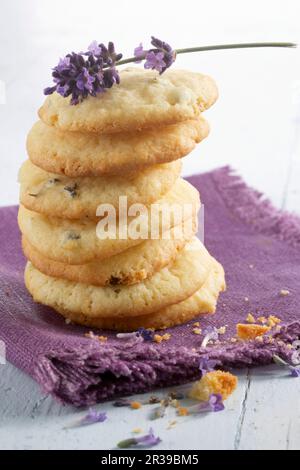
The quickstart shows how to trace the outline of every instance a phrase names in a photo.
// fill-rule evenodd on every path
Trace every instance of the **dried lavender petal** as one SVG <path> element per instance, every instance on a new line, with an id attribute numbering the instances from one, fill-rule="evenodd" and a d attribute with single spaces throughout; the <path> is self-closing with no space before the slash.
<path id="1" fill-rule="evenodd" d="M 209 372 L 213 371 L 218 363 L 218 361 L 211 360 L 205 357 L 204 357 L 200 359 L 199 368 L 202 374 L 202 376 Z"/>
<path id="2" fill-rule="evenodd" d="M 164 53 L 162 52 L 158 52 L 150 51 L 146 53 L 146 60 L 144 64 L 144 68 L 147 69 L 157 70 L 160 74 L 161 73 L 166 69 L 166 64 L 164 61 Z"/>
<path id="3" fill-rule="evenodd" d="M 104 422 L 107 418 L 107 416 L 106 412 L 99 412 L 91 408 L 87 411 L 89 412 L 80 420 L 80 425 L 88 425 L 100 422 Z"/>
<path id="4" fill-rule="evenodd" d="M 134 446 L 141 444 L 146 447 L 151 447 L 156 445 L 161 442 L 160 438 L 155 436 L 153 431 L 151 427 L 149 431 L 146 435 L 140 437 L 130 438 L 119 442 L 117 445 L 120 448 L 126 448 Z"/>
<path id="5" fill-rule="evenodd" d="M 207 402 L 202 402 L 196 405 L 194 405 L 188 408 L 189 415 L 190 414 L 196 414 L 206 412 L 217 412 L 221 411 L 225 408 L 223 403 L 222 396 L 219 394 L 211 394 Z"/>

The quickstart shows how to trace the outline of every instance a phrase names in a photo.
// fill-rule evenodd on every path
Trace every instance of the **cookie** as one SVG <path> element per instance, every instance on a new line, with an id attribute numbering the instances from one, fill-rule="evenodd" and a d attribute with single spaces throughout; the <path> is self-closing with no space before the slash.
<path id="1" fill-rule="evenodd" d="M 119 317 L 132 317 L 144 314 L 149 314 L 173 304 L 180 302 L 189 297 L 205 283 L 211 267 L 212 260 L 206 249 L 198 239 L 194 238 L 183 249 L 172 264 L 155 273 L 151 278 L 132 286 L 101 287 L 59 279 L 42 274 L 29 261 L 25 270 L 25 279 L 26 287 L 36 301 L 60 311 L 66 311 L 86 316 L 90 318 L 100 317 L 104 318 Z"/>
<path id="2" fill-rule="evenodd" d="M 169 239 L 147 240 L 119 254 L 104 260 L 94 260 L 89 263 L 81 265 L 71 265 L 51 260 L 40 253 L 23 237 L 22 242 L 24 254 L 38 270 L 47 275 L 77 282 L 101 286 L 110 285 L 131 285 L 150 277 L 157 271 L 168 265 L 174 261 L 179 252 L 185 245 L 195 234 L 197 230 L 196 218 L 194 223 L 189 224 L 190 228 L 181 238 L 174 238 L 174 227 L 171 231 Z"/>
<path id="3" fill-rule="evenodd" d="M 139 203 L 148 205 L 164 196 L 171 189 L 181 172 L 181 161 L 152 166 L 137 173 L 117 176 L 79 177 L 72 179 L 65 176 L 49 173 L 37 167 L 28 160 L 22 166 L 19 173 L 20 191 L 20 202 L 28 209 L 50 216 L 71 219 L 96 218 L 96 211 L 99 204 L 112 204 L 117 210 L 120 196 L 126 196 L 128 205 Z"/>
<path id="4" fill-rule="evenodd" d="M 116 318 L 91 318 L 83 314 L 74 314 L 73 312 L 62 310 L 60 312 L 64 317 L 76 323 L 90 327 L 122 331 L 134 331 L 141 327 L 158 330 L 167 328 L 182 324 L 193 319 L 199 315 L 206 314 L 211 314 L 215 312 L 217 301 L 220 293 L 225 290 L 226 286 L 223 267 L 216 260 L 212 258 L 212 267 L 206 280 L 202 287 L 187 299 L 175 304 L 166 307 L 156 312 L 150 314 L 132 317 Z"/>
<path id="5" fill-rule="evenodd" d="M 99 176 L 107 174 L 122 174 L 133 171 L 140 171 L 144 168 L 152 165 L 174 161 L 190 153 L 200 141 L 207 137 L 209 130 L 208 124 L 203 117 L 197 119 L 149 130 L 137 132 L 112 134 L 108 135 L 91 133 L 61 131 L 40 121 L 35 124 L 29 133 L 27 139 L 27 151 L 30 158 L 33 163 L 47 171 L 72 177 L 85 176 Z"/>
<path id="6" fill-rule="evenodd" d="M 56 93 L 48 96 L 39 111 L 39 116 L 45 123 L 63 130 L 103 133 L 131 132 L 147 128 L 154 128 L 195 118 L 203 111 L 210 107 L 216 101 L 218 94 L 216 85 L 212 78 L 205 75 L 184 70 L 170 69 L 160 76 L 156 71 L 146 70 L 136 67 L 132 67 L 120 71 L 121 82 L 97 97 L 89 97 L 76 106 L 70 105 L 70 98 L 64 98 Z"/>
<path id="7" fill-rule="evenodd" d="M 196 213 L 200 205 L 198 191 L 187 182 L 179 178 L 168 193 L 161 199 L 150 206 L 143 220 L 139 217 L 128 217 L 128 231 L 121 222 L 116 224 L 117 231 L 111 235 L 116 237 L 103 238 L 104 233 L 100 234 L 100 228 L 101 221 L 97 222 L 92 220 L 69 220 L 50 217 L 31 211 L 20 205 L 18 219 L 20 230 L 33 247 L 37 249 L 44 256 L 54 260 L 69 264 L 84 264 L 96 259 L 103 259 L 108 258 L 142 242 L 151 235 L 150 224 L 147 217 L 154 208 L 169 209 L 171 205 L 175 205 L 175 218 L 171 217 L 169 226 L 164 226 L 160 223 L 152 224 L 154 228 L 158 227 L 162 233 L 171 227 L 181 225 L 183 220 L 189 220 L 192 215 L 190 210 L 181 211 L 185 204 Z M 157 238 L 161 237 L 161 233 L 157 233 Z M 134 224 L 138 226 L 134 231 Z M 142 235 L 137 234 L 138 229 Z M 125 228 L 124 234 L 120 233 Z"/>

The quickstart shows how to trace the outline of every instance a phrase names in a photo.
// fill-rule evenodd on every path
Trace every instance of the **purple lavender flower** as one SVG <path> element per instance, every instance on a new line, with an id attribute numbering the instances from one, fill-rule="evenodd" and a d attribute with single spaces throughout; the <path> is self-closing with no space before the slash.
<path id="1" fill-rule="evenodd" d="M 153 35 L 151 38 L 151 43 L 153 46 L 164 54 L 164 56 L 165 68 L 161 71 L 163 72 L 173 64 L 176 59 L 176 54 L 175 52 L 169 44 L 156 38 Z"/>
<path id="2" fill-rule="evenodd" d="M 126 448 L 139 445 L 140 444 L 143 446 L 147 447 L 151 447 L 156 445 L 161 442 L 160 438 L 155 436 L 152 428 L 150 428 L 148 434 L 145 435 L 140 437 L 130 438 L 119 442 L 117 445 L 120 448 Z"/>
<path id="3" fill-rule="evenodd" d="M 76 81 L 76 85 L 78 89 L 82 91 L 87 90 L 90 94 L 93 90 L 93 82 L 95 81 L 95 77 L 94 77 L 89 73 L 88 69 L 84 68 L 83 68 L 81 73 L 78 77 Z"/>
<path id="4" fill-rule="evenodd" d="M 210 410 L 211 411 L 216 412 L 223 411 L 225 407 L 224 406 L 222 398 L 223 397 L 219 394 L 211 394 L 209 399 L 208 401 L 208 405 L 207 405 Z"/>
<path id="5" fill-rule="evenodd" d="M 188 410 L 190 414 L 196 414 L 206 412 L 217 412 L 221 411 L 225 408 L 223 403 L 222 396 L 219 394 L 211 394 L 207 402 L 202 402 L 196 405 L 189 407 Z"/>
<path id="6" fill-rule="evenodd" d="M 106 412 L 103 412 L 95 410 L 91 408 L 90 408 L 85 416 L 78 422 L 77 426 L 82 426 L 89 425 L 97 423 L 101 423 L 107 420 L 107 416 Z"/>
<path id="7" fill-rule="evenodd" d="M 105 69 L 103 72 L 103 81 L 105 85 L 106 88 L 110 88 L 115 84 L 119 84 L 120 82 L 120 78 L 119 74 L 117 70 L 114 66 L 112 66 L 108 69 Z"/>
<path id="8" fill-rule="evenodd" d="M 57 69 L 61 72 L 68 69 L 70 65 L 70 57 L 67 56 L 63 58 L 60 58 L 59 62 L 57 66 Z"/>
<path id="9" fill-rule="evenodd" d="M 49 87 L 44 90 L 44 94 L 49 95 L 56 92 L 65 97 L 71 96 L 71 104 L 74 106 L 89 96 L 95 96 L 116 84 L 120 84 L 120 79 L 119 74 L 115 67 L 115 63 L 122 58 L 122 54 L 117 54 L 113 43 L 110 41 L 107 48 L 104 44 L 99 44 L 94 40 L 90 45 L 87 52 L 77 54 L 73 52 L 60 60 L 58 64 L 53 70 L 52 75 L 55 86 Z"/>
<path id="10" fill-rule="evenodd" d="M 102 43 L 98 46 L 101 48 L 101 56 L 103 60 L 105 65 L 110 66 L 114 66 L 116 62 L 117 62 L 121 59 L 123 55 L 121 53 L 117 54 L 115 51 L 115 47 L 113 42 L 109 42 L 107 47 L 103 44 Z"/>
<path id="11" fill-rule="evenodd" d="M 149 329 L 147 329 L 140 327 L 137 331 L 140 336 L 146 341 L 152 341 L 154 337 L 154 331 Z"/>
<path id="12" fill-rule="evenodd" d="M 175 52 L 170 45 L 165 42 L 158 39 L 152 36 L 151 39 L 151 44 L 155 47 L 148 50 L 143 49 L 142 43 L 134 49 L 134 56 L 137 60 L 134 62 L 139 63 L 145 58 L 144 68 L 147 69 L 157 70 L 161 74 L 168 68 L 172 65 L 175 60 L 176 56 Z"/>
<path id="13" fill-rule="evenodd" d="M 205 357 L 204 357 L 200 359 L 199 369 L 201 372 L 203 377 L 206 373 L 213 371 L 218 363 L 218 361 L 211 360 Z"/>
<path id="14" fill-rule="evenodd" d="M 57 85 L 56 90 L 59 94 L 63 96 L 67 95 L 67 94 L 69 90 L 69 86 L 70 85 L 66 84 L 62 86 L 61 85 Z"/>
<path id="15" fill-rule="evenodd" d="M 290 368 L 291 374 L 291 376 L 294 378 L 299 378 L 300 376 L 300 367 L 292 367 Z"/>
<path id="16" fill-rule="evenodd" d="M 160 52 L 148 51 L 145 56 L 146 60 L 144 64 L 144 68 L 147 69 L 157 70 L 160 74 L 166 69 L 166 64 L 164 61 L 164 56 L 163 52 Z"/>
<path id="17" fill-rule="evenodd" d="M 96 40 L 95 40 L 89 45 L 88 50 L 89 51 L 84 54 L 88 55 L 91 54 L 97 57 L 101 56 L 102 50 L 101 46 L 99 45 L 98 44 Z"/>
<path id="18" fill-rule="evenodd" d="M 141 63 L 145 56 L 145 53 L 148 52 L 144 50 L 143 47 L 142 43 L 140 43 L 134 50 L 134 58 L 135 56 L 137 60 L 134 62 L 139 63 Z"/>

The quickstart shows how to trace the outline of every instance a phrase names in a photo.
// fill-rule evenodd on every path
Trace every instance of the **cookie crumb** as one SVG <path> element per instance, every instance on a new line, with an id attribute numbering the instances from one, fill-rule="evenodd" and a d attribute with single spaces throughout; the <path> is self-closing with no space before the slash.
<path id="1" fill-rule="evenodd" d="M 257 336 L 255 339 L 255 341 L 262 343 L 263 341 L 263 337 L 261 336 Z"/>
<path id="2" fill-rule="evenodd" d="M 167 341 L 171 338 L 171 334 L 167 333 L 163 335 L 161 335 L 155 334 L 153 338 L 156 343 L 161 343 L 163 341 Z"/>
<path id="3" fill-rule="evenodd" d="M 217 329 L 218 334 L 222 335 L 226 333 L 226 331 L 227 327 L 225 326 L 221 326 L 221 327 Z"/>
<path id="4" fill-rule="evenodd" d="M 202 331 L 201 328 L 194 328 L 193 331 L 193 333 L 197 335 L 201 335 Z"/>
<path id="5" fill-rule="evenodd" d="M 135 410 L 138 409 L 139 409 L 143 406 L 142 405 L 141 403 L 137 401 L 134 401 L 130 403 L 130 407 Z"/>
<path id="6" fill-rule="evenodd" d="M 137 434 L 139 434 L 143 432 L 142 428 L 134 428 L 132 431 L 132 433 Z"/>
<path id="7" fill-rule="evenodd" d="M 99 341 L 102 342 L 106 342 L 108 338 L 105 336 L 98 336 Z"/>
<path id="8" fill-rule="evenodd" d="M 233 337 L 230 339 L 231 344 L 232 343 L 236 343 L 237 342 L 237 338 Z"/>
<path id="9" fill-rule="evenodd" d="M 246 318 L 246 320 L 247 322 L 253 324 L 251 323 L 255 323 L 256 319 L 255 321 L 255 318 L 252 313 L 249 313 Z"/>
<path id="10" fill-rule="evenodd" d="M 270 327 L 273 327 L 279 324 L 280 322 L 281 324 L 281 319 L 280 319 L 277 317 L 273 315 L 270 315 L 268 318 L 267 322 Z"/>
<path id="11" fill-rule="evenodd" d="M 236 389 L 238 381 L 237 377 L 230 373 L 218 370 L 206 373 L 199 381 L 194 383 L 188 397 L 203 401 L 208 401 L 211 394 L 220 394 L 225 401 L 233 392 Z"/>
<path id="12" fill-rule="evenodd" d="M 266 332 L 270 330 L 270 327 L 268 326 L 253 324 L 237 324 L 236 326 L 238 339 L 239 338 L 245 340 L 255 339 L 256 337 L 264 335 Z"/>
<path id="13" fill-rule="evenodd" d="M 189 415 L 189 412 L 187 408 L 185 407 L 179 407 L 177 410 L 177 414 L 180 416 L 185 416 Z"/>
<path id="14" fill-rule="evenodd" d="M 286 289 L 282 289 L 280 292 L 281 297 L 282 296 L 286 296 L 290 294 L 290 291 Z"/>
<path id="15" fill-rule="evenodd" d="M 95 339 L 96 337 L 96 336 L 92 331 L 88 331 L 90 332 L 84 334 L 84 336 L 88 338 Z"/>
<path id="16" fill-rule="evenodd" d="M 196 322 L 194 323 L 193 324 L 194 327 L 199 327 L 200 326 L 200 322 Z"/>
<path id="17" fill-rule="evenodd" d="M 101 342 L 103 342 L 107 341 L 108 338 L 105 336 L 99 336 L 95 335 L 92 331 L 89 331 L 87 334 L 86 332 L 84 336 L 91 339 L 95 339 Z"/>
<path id="18" fill-rule="evenodd" d="M 268 323 L 267 322 L 267 321 L 266 317 L 262 316 L 261 316 L 257 318 L 257 322 L 264 324 Z"/>
<path id="19" fill-rule="evenodd" d="M 168 425 L 167 429 L 170 429 L 174 427 L 175 425 L 176 427 L 177 421 L 175 420 L 171 421 L 170 421 Z"/>
<path id="20" fill-rule="evenodd" d="M 66 317 L 65 322 L 67 324 L 69 324 L 73 321 L 71 319 L 67 318 Z"/>

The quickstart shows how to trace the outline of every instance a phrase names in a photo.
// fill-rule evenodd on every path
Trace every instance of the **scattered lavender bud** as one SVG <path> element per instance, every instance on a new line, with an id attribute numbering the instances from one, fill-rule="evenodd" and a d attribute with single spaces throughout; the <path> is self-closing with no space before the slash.
<path id="1" fill-rule="evenodd" d="M 149 431 L 146 435 L 140 437 L 130 438 L 119 442 L 117 445 L 120 448 L 126 448 L 138 445 L 140 444 L 146 447 L 151 447 L 156 445 L 161 442 L 160 438 L 155 436 L 153 431 L 151 427 Z"/>

